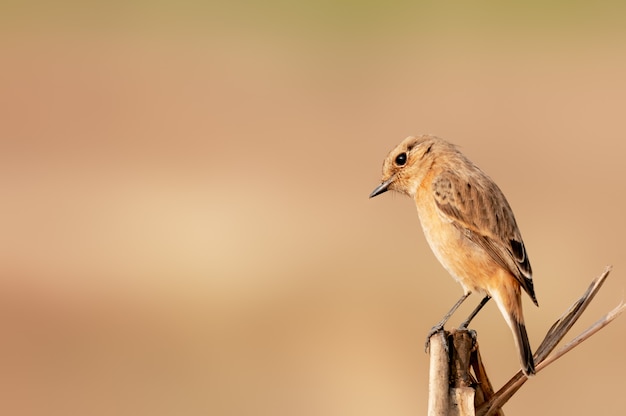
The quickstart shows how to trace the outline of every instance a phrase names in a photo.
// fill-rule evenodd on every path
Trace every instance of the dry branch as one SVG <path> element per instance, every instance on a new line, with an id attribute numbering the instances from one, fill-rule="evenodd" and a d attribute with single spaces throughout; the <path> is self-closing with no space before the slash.
<path id="1" fill-rule="evenodd" d="M 449 361 L 447 345 L 447 337 L 445 331 L 441 331 L 434 334 L 430 339 L 430 362 L 429 387 L 428 416 L 447 416 L 449 407 L 449 396 L 448 392 L 449 374 Z"/>

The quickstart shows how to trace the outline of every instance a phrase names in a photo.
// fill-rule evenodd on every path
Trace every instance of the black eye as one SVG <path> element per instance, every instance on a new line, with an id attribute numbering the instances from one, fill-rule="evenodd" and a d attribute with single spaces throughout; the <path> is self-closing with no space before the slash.
<path id="1" fill-rule="evenodd" d="M 403 153 L 400 153 L 395 159 L 395 164 L 399 166 L 402 166 L 406 164 L 407 160 L 407 155 L 404 151 Z"/>

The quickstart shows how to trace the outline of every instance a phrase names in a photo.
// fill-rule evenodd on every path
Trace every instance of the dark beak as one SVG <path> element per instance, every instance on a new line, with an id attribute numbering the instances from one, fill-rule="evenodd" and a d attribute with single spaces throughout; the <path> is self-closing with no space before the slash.
<path id="1" fill-rule="evenodd" d="M 375 188 L 369 196 L 369 198 L 372 198 L 383 193 L 387 191 L 389 187 L 395 178 L 393 176 L 388 179 Z"/>

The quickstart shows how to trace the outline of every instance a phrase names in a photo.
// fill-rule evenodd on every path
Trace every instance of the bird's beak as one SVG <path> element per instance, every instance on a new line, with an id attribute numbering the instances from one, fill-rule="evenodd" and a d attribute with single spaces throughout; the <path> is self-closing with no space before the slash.
<path id="1" fill-rule="evenodd" d="M 390 178 L 385 181 L 375 188 L 369 196 L 369 198 L 372 198 L 385 192 L 388 191 L 389 187 L 393 182 L 395 178 L 395 176 L 391 176 Z"/>

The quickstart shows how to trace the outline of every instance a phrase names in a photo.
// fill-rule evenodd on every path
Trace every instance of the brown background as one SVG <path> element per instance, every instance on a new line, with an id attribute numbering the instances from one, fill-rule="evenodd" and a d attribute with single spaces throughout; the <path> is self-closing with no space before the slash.
<path id="1" fill-rule="evenodd" d="M 579 332 L 624 298 L 626 267 L 624 262 L 626 57 L 624 9 L 609 3 L 537 3 L 504 10 L 496 1 L 478 6 L 338 1 L 296 4 L 275 1 L 201 5 L 196 2 L 71 5 L 7 4 L 2 12 L 0 91 L 0 413 L 18 415 L 354 415 L 415 415 L 426 413 L 428 357 L 422 350 L 425 334 L 462 292 L 441 268 L 425 243 L 411 200 L 390 193 L 370 201 L 366 197 L 379 182 L 382 159 L 404 136 L 430 132 L 455 142 L 501 186 L 514 209 L 532 260 L 540 309 L 524 298 L 530 341 L 536 347 L 551 324 L 608 263 L 616 270 L 573 333 Z M 625 321 L 623 317 L 530 381 L 506 407 L 507 414 L 623 414 Z M 512 338 L 496 308 L 491 304 L 474 322 L 492 381 L 499 387 L 519 366 Z M 478 300 L 475 296 L 451 322 L 458 323 Z"/>

